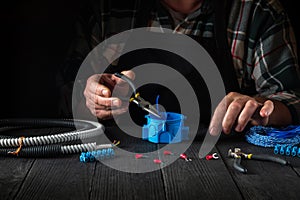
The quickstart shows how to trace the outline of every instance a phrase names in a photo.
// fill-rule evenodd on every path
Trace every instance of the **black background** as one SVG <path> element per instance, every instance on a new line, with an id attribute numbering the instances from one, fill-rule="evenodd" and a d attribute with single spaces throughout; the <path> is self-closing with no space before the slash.
<path id="1" fill-rule="evenodd" d="M 56 73 L 66 57 L 68 47 L 74 35 L 74 24 L 82 9 L 87 2 L 83 0 L 29 0 L 25 1 L 11 1 L 0 6 L 0 37 L 1 53 L 0 72 L 1 76 L 0 83 L 0 96 L 1 100 L 0 109 L 0 118 L 23 117 L 58 117 L 58 111 L 57 107 L 58 101 L 58 92 L 56 86 Z M 281 0 L 290 17 L 296 33 L 296 37 L 300 38 L 299 23 L 297 20 L 299 18 L 298 9 L 295 5 L 295 1 L 289 0 Z"/>
<path id="2" fill-rule="evenodd" d="M 1 60 L 0 64 L 1 68 L 1 85 L 0 89 L 1 99 L 0 118 L 15 117 L 57 117 L 57 107 L 58 93 L 56 87 L 56 74 L 66 55 L 68 47 L 74 35 L 74 23 L 80 12 L 82 2 L 78 0 L 30 0 L 26 1 L 12 1 L 0 6 L 0 14 L 1 34 L 0 38 L 1 50 Z"/>

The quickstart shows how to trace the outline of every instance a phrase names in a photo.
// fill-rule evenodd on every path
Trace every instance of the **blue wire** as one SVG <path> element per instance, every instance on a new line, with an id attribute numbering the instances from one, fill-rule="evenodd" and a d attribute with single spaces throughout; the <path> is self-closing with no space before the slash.
<path id="1" fill-rule="evenodd" d="M 158 112 L 159 113 L 160 113 L 159 108 L 159 104 L 158 104 L 160 96 L 158 95 L 157 94 L 156 101 L 156 109 Z"/>
<path id="2" fill-rule="evenodd" d="M 300 142 L 300 126 L 289 126 L 285 128 L 281 129 L 272 128 L 272 127 L 255 126 L 251 128 L 250 129 L 246 135 L 246 140 L 250 143 L 258 146 L 269 147 L 273 147 L 277 145 L 292 145 L 290 146 L 298 145 Z"/>

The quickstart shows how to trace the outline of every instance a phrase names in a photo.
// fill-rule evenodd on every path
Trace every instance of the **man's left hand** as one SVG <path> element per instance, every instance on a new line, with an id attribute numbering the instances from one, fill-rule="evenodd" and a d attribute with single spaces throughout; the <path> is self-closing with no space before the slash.
<path id="1" fill-rule="evenodd" d="M 212 118 L 209 129 L 211 135 L 217 135 L 223 130 L 224 134 L 229 134 L 233 128 L 236 132 L 242 132 L 246 126 L 249 122 L 253 125 L 264 125 L 262 126 L 268 125 L 270 120 L 270 116 L 274 110 L 274 102 L 270 100 L 252 97 L 241 94 L 234 92 L 232 92 L 227 95 L 223 99 L 219 104 L 216 109 Z"/>

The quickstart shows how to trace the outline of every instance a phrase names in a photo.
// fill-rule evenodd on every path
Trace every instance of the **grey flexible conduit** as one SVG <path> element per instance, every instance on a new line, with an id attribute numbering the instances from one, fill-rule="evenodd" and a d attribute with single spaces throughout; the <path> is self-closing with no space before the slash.
<path id="1" fill-rule="evenodd" d="M 18 155 L 18 156 L 23 157 L 50 157 L 67 154 L 79 153 L 85 151 L 92 151 L 98 149 L 106 148 L 110 148 L 114 146 L 113 144 L 109 144 L 97 145 L 96 143 L 92 143 L 82 144 L 81 142 L 82 140 L 99 136 L 104 133 L 104 127 L 102 124 L 95 122 L 83 120 L 66 120 L 44 119 L 2 119 L 0 122 L 0 132 L 6 130 L 18 128 L 49 128 L 54 127 L 73 128 L 77 128 L 77 130 L 51 135 L 47 135 L 31 137 L 26 137 L 22 138 L 22 147 Z M 6 136 L 0 135 L 0 156 L 8 156 L 20 146 L 20 137 L 12 136 Z M 81 144 L 73 144 L 76 142 L 80 142 Z"/>

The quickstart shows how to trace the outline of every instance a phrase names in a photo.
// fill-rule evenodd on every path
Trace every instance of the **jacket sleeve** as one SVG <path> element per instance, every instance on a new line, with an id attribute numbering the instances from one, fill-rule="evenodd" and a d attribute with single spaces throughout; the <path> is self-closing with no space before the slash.
<path id="1" fill-rule="evenodd" d="M 255 81 L 256 89 L 260 95 L 272 99 L 278 100 L 285 104 L 289 109 L 292 115 L 294 124 L 298 124 L 300 120 L 300 82 L 299 67 L 297 57 L 296 41 L 294 35 L 290 22 L 284 10 L 277 4 L 273 6 L 269 3 L 272 1 L 267 1 L 268 3 L 260 5 L 256 8 L 261 9 L 261 14 L 254 15 L 253 22 L 254 25 L 256 20 L 259 23 L 263 24 L 262 32 L 256 40 L 253 56 L 253 71 L 252 76 Z"/>

